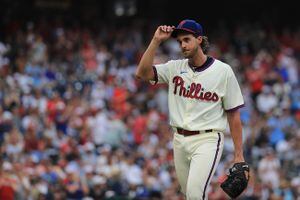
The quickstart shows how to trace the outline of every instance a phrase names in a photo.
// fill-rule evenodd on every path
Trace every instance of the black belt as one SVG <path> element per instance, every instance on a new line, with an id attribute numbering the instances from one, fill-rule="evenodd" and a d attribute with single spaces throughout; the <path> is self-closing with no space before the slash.
<path id="1" fill-rule="evenodd" d="M 210 129 L 202 131 L 191 131 L 179 128 L 177 128 L 177 133 L 181 135 L 188 136 L 196 135 L 202 133 L 206 133 L 211 132 L 214 130 Z"/>

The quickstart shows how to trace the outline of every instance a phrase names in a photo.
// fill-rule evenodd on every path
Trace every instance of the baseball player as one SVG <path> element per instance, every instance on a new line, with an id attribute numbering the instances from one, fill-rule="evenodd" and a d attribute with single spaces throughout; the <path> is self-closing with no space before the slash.
<path id="1" fill-rule="evenodd" d="M 164 25 L 158 27 L 147 49 L 144 53 L 136 70 L 136 74 L 137 78 L 149 81 L 153 84 L 160 83 L 164 83 L 168 84 L 168 99 L 170 119 L 170 124 L 174 132 L 173 142 L 175 167 L 177 176 L 183 193 L 188 200 L 208 199 L 207 192 L 210 182 L 220 160 L 224 143 L 224 132 L 228 122 L 235 149 L 234 162 L 244 162 L 242 143 L 242 128 L 239 110 L 244 104 L 240 88 L 232 69 L 229 65 L 206 54 L 208 43 L 207 37 L 204 36 L 202 26 L 194 20 L 187 19 L 180 22 L 177 27 Z M 176 38 L 180 46 L 184 59 L 176 60 L 171 60 L 166 63 L 153 66 L 153 62 L 156 51 L 161 43 L 171 37 Z"/>

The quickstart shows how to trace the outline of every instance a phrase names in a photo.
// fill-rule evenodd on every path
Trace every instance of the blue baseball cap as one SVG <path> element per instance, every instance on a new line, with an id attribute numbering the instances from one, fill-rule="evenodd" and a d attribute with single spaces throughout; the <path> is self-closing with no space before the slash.
<path id="1" fill-rule="evenodd" d="M 194 20 L 186 19 L 184 21 L 183 19 L 173 31 L 171 35 L 173 37 L 177 37 L 178 33 L 183 32 L 187 32 L 193 34 L 198 37 L 199 36 L 203 36 L 203 29 L 201 25 Z"/>

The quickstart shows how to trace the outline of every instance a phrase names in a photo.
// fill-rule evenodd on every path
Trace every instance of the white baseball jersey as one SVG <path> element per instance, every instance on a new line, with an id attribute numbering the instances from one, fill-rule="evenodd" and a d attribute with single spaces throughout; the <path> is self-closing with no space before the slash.
<path id="1" fill-rule="evenodd" d="M 209 57 L 203 66 L 194 69 L 188 64 L 188 59 L 176 60 L 171 60 L 166 63 L 153 66 L 156 81 L 151 81 L 152 84 L 161 83 L 166 83 L 169 85 L 168 100 L 170 116 L 170 125 L 188 130 L 204 130 L 211 129 L 221 131 L 225 131 L 227 124 L 227 120 L 225 111 L 229 111 L 237 109 L 243 106 L 244 102 L 239 85 L 232 69 L 229 65 L 211 57 Z"/>

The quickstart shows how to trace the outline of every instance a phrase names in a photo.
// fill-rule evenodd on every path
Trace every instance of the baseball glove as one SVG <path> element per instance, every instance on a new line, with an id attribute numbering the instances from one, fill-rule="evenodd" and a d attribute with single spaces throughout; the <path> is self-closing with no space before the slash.
<path id="1" fill-rule="evenodd" d="M 229 174 L 228 174 L 226 179 L 222 182 L 220 186 L 226 194 L 230 196 L 233 199 L 238 197 L 247 187 L 249 179 L 249 174 L 250 170 L 249 169 L 249 165 L 245 162 L 238 162 L 240 163 L 235 163 L 229 170 Z"/>

